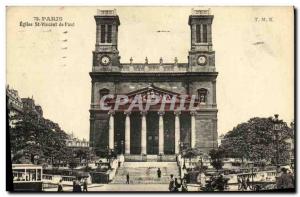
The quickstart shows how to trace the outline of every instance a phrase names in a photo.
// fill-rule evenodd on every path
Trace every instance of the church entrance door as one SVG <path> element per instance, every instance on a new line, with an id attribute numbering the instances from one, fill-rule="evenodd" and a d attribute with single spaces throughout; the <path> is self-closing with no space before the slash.
<path id="1" fill-rule="evenodd" d="M 158 135 L 148 135 L 147 144 L 147 154 L 158 154 Z"/>
<path id="2" fill-rule="evenodd" d="M 147 154 L 151 155 L 158 154 L 158 144 L 159 136 L 158 138 L 159 117 L 157 112 L 153 111 L 152 112 L 148 112 L 147 117 Z"/>

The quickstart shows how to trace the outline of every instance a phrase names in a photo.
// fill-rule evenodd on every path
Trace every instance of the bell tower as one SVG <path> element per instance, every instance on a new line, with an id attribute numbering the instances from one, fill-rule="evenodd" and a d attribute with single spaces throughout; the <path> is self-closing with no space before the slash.
<path id="1" fill-rule="evenodd" d="M 214 65 L 215 67 L 215 53 L 212 47 L 212 29 L 213 15 L 210 14 L 210 10 L 196 10 L 192 9 L 192 15 L 189 16 L 189 20 L 188 24 L 190 25 L 191 33 L 191 48 L 189 52 L 188 60 L 189 66 L 189 71 L 194 72 L 207 72 L 211 71 L 214 72 L 215 70 Z"/>
<path id="2" fill-rule="evenodd" d="M 118 26 L 120 25 L 120 21 L 118 15 L 116 14 L 116 10 L 98 10 L 97 15 L 94 17 L 96 22 L 96 38 L 95 51 L 93 51 L 93 71 L 117 71 L 120 64 L 120 58 L 118 48 Z"/>

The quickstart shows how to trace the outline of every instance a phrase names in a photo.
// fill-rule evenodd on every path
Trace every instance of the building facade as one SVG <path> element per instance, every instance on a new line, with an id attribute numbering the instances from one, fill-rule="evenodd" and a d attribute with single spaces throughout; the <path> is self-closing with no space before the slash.
<path id="1" fill-rule="evenodd" d="M 87 141 L 84 137 L 82 140 L 75 137 L 73 136 L 75 135 L 71 134 L 69 135 L 68 136 L 68 140 L 67 138 L 66 143 L 67 147 L 76 148 L 89 148 L 89 141 Z"/>
<path id="2" fill-rule="evenodd" d="M 8 118 L 9 120 L 10 127 L 14 127 L 16 123 L 17 122 L 19 121 L 17 117 L 18 115 L 23 113 L 23 105 L 22 100 L 18 93 L 18 91 L 12 88 L 11 88 L 7 85 L 6 89 L 7 101 L 7 107 L 9 110 Z"/>
<path id="3" fill-rule="evenodd" d="M 118 29 L 120 25 L 120 20 L 115 10 L 99 10 L 95 18 L 96 24 L 96 42 L 93 54 L 93 62 L 92 71 L 89 73 L 92 81 L 90 115 L 90 146 L 97 150 L 113 149 L 126 155 L 174 155 L 179 154 L 182 147 L 197 148 L 204 152 L 217 147 L 217 114 L 216 91 L 216 79 L 218 74 L 215 68 L 215 53 L 212 47 L 212 27 L 213 17 L 208 10 L 193 10 L 188 19 L 191 33 L 191 46 L 188 52 L 188 59 L 186 63 L 179 63 L 175 56 L 174 62 L 165 63 L 161 57 L 158 63 L 149 63 L 146 56 L 144 63 L 134 63 L 131 57 L 129 63 L 121 63 L 118 48 Z M 152 105 L 146 110 L 146 100 L 153 95 L 163 98 L 156 105 Z M 135 107 L 129 110 L 128 106 L 134 102 L 137 95 L 141 98 L 143 108 Z M 123 101 L 117 100 L 117 95 L 125 95 L 129 98 L 127 103 L 118 108 L 113 107 Z M 106 98 L 108 94 L 115 95 L 105 102 L 111 109 L 102 109 L 100 104 L 101 99 Z M 193 109 L 179 107 L 180 103 L 184 106 L 193 106 Z M 180 99 L 183 95 L 188 95 L 182 104 Z M 163 109 L 161 105 L 164 98 L 166 103 Z M 174 100 L 175 109 L 171 107 Z"/>

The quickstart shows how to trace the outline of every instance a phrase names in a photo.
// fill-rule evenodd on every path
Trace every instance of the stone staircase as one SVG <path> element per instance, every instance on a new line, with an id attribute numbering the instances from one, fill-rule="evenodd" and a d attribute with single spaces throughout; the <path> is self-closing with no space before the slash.
<path id="1" fill-rule="evenodd" d="M 130 179 L 130 184 L 169 184 L 170 174 L 172 174 L 176 177 L 179 177 L 179 172 L 178 167 L 176 162 L 125 162 L 123 166 L 119 168 L 118 169 L 115 177 L 113 181 L 111 182 L 114 184 L 125 184 L 126 182 L 126 177 L 127 173 L 129 173 Z M 161 172 L 161 178 L 157 178 L 157 169 L 160 168 Z"/>

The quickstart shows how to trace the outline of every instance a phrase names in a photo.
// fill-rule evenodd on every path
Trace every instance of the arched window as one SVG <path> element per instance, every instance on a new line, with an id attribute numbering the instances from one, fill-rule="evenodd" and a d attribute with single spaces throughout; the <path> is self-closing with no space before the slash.
<path id="1" fill-rule="evenodd" d="M 206 103 L 207 102 L 207 98 L 208 90 L 203 88 L 199 89 L 198 90 L 198 98 L 200 103 Z"/>
<path id="2" fill-rule="evenodd" d="M 104 88 L 99 91 L 100 97 L 100 99 L 104 96 L 109 94 L 109 90 L 105 88 Z"/>

